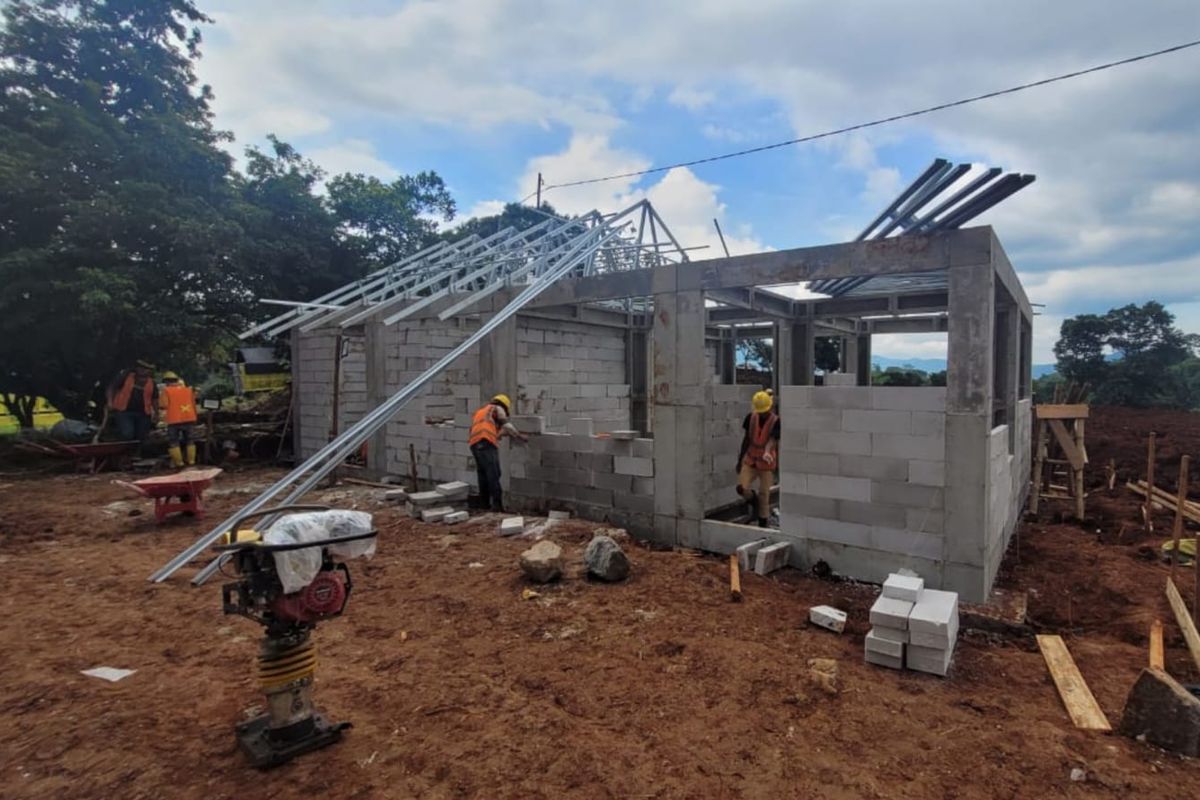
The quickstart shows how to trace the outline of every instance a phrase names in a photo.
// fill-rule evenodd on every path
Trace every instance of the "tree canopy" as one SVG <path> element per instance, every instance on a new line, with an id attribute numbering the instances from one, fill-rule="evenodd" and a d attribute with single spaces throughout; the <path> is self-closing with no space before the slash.
<path id="1" fill-rule="evenodd" d="M 456 209 L 438 174 L 426 171 L 387 182 L 360 174 L 331 177 L 288 144 L 270 135 L 267 149 L 247 148 L 245 174 L 239 173 L 226 149 L 233 137 L 213 127 L 210 87 L 198 85 L 194 67 L 202 40 L 197 25 L 209 21 L 191 0 L 13 0 L 4 7 L 0 46 L 0 286 L 0 396 L 29 425 L 25 410 L 40 395 L 68 414 L 82 414 L 94 386 L 140 357 L 196 377 L 257 310 L 256 298 L 308 299 L 431 243 Z"/>

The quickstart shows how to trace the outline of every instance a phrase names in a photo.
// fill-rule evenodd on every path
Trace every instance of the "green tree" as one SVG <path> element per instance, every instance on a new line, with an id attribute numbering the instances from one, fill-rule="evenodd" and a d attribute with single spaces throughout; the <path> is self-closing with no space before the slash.
<path id="1" fill-rule="evenodd" d="M 1132 304 L 1112 309 L 1103 315 L 1087 314 L 1064 320 L 1054 351 L 1058 362 L 1057 369 L 1065 380 L 1090 384 L 1092 401 L 1102 404 L 1135 406 L 1182 405 L 1188 408 L 1193 401 L 1179 395 L 1180 385 L 1172 386 L 1169 377 L 1171 369 L 1188 360 L 1200 344 L 1200 336 L 1186 334 L 1174 326 L 1174 316 L 1158 302 L 1150 301 L 1141 306 Z M 1186 379 L 1180 386 L 1188 386 Z"/>
<path id="2" fill-rule="evenodd" d="M 226 136 L 212 129 L 208 87 L 199 87 L 192 67 L 201 40 L 195 25 L 207 20 L 190 0 L 102 2 L 98 0 L 16 0 L 5 6 L 0 48 L 0 234 L 0 390 L 27 398 L 41 394 L 67 413 L 81 413 L 94 385 L 139 356 L 174 364 L 197 357 L 246 299 L 232 245 L 241 234 L 227 213 L 234 196 L 229 183 L 230 159 L 217 145 Z"/>
<path id="3" fill-rule="evenodd" d="M 344 174 L 331 179 L 327 186 L 329 208 L 338 222 L 343 244 L 361 254 L 367 261 L 379 266 L 393 263 L 433 243 L 437 239 L 438 223 L 431 215 L 449 223 L 454 218 L 456 206 L 442 180 L 435 172 L 427 171 L 411 176 L 402 176 L 388 183 L 360 174 Z"/>
<path id="4" fill-rule="evenodd" d="M 524 231 L 546 220 L 548 215 L 557 216 L 557 212 L 547 203 L 543 203 L 540 210 L 519 203 L 507 203 L 500 214 L 472 218 L 453 228 L 443 232 L 441 236 L 448 241 L 456 241 L 472 234 L 485 238 L 511 226 L 518 231 Z"/>
<path id="5" fill-rule="evenodd" d="M 841 363 L 840 347 L 837 339 L 832 337 L 817 337 L 814 341 L 814 359 L 816 368 L 824 372 L 837 372 Z"/>

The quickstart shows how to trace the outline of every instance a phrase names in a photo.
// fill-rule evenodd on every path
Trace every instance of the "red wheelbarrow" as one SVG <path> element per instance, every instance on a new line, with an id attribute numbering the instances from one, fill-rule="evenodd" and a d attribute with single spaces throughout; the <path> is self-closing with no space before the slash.
<path id="1" fill-rule="evenodd" d="M 145 497 L 153 498 L 156 521 L 160 523 L 171 513 L 180 512 L 188 512 L 197 517 L 202 517 L 204 513 L 202 493 L 223 470 L 219 468 L 205 468 L 203 469 L 189 469 L 175 474 L 151 477 L 131 482 L 114 480 L 113 483 L 126 487 Z"/>

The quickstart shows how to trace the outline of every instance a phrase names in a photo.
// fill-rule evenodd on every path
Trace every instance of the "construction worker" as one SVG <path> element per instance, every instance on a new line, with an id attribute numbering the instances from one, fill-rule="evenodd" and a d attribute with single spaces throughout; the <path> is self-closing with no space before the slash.
<path id="1" fill-rule="evenodd" d="M 500 463 L 498 443 L 503 436 L 509 436 L 524 442 L 529 438 L 517 430 L 509 420 L 511 401 L 506 394 L 497 394 L 490 402 L 476 411 L 473 418 L 469 436 L 469 447 L 476 463 L 480 499 L 483 508 L 503 512 Z"/>
<path id="2" fill-rule="evenodd" d="M 176 373 L 168 371 L 163 374 L 164 386 L 160 394 L 160 406 L 167 425 L 168 451 L 173 467 L 179 468 L 185 465 L 184 454 L 186 450 L 186 465 L 191 466 L 196 463 L 196 445 L 192 441 L 192 427 L 197 420 L 196 403 L 193 390 L 184 383 Z"/>
<path id="3" fill-rule="evenodd" d="M 110 383 L 106 391 L 106 398 L 120 441 L 139 441 L 139 451 L 158 418 L 158 389 L 152 377 L 153 365 L 139 359 L 133 369 L 122 370 Z"/>
<path id="4" fill-rule="evenodd" d="M 747 414 L 743 422 L 744 434 L 739 454 L 737 471 L 739 478 L 737 490 L 757 517 L 759 527 L 767 527 L 770 513 L 770 493 L 777 464 L 777 451 L 780 434 L 780 419 L 772 410 L 774 398 L 765 391 L 759 391 L 752 396 L 752 413 Z M 751 487 L 757 476 L 760 486 L 757 492 Z"/>

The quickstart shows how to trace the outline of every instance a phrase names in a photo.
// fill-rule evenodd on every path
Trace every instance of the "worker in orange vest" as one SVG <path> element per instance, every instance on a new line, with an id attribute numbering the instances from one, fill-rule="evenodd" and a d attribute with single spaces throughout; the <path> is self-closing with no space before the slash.
<path id="1" fill-rule="evenodd" d="M 780 419 L 772 410 L 774 397 L 765 391 L 759 391 L 752 396 L 752 412 L 746 416 L 743 422 L 744 435 L 739 454 L 737 470 L 739 477 L 737 491 L 746 501 L 757 518 L 759 527 L 767 527 L 770 514 L 770 491 L 778 464 L 777 449 L 780 436 Z M 757 477 L 759 484 L 757 493 L 751 486 Z"/>
<path id="2" fill-rule="evenodd" d="M 195 395 L 192 389 L 185 384 L 176 373 L 168 371 L 163 374 L 164 386 L 160 394 L 160 406 L 167 425 L 168 451 L 173 467 L 178 468 L 184 466 L 184 452 L 186 449 L 186 464 L 190 466 L 196 464 L 196 446 L 192 439 L 192 427 L 197 420 Z"/>
<path id="3" fill-rule="evenodd" d="M 476 464 L 480 498 L 483 509 L 503 511 L 501 480 L 501 469 L 498 444 L 502 436 L 509 436 L 524 442 L 529 438 L 517 430 L 510 420 L 511 402 L 506 394 L 497 394 L 490 402 L 476 411 L 473 417 L 468 444 Z"/>
<path id="4" fill-rule="evenodd" d="M 153 365 L 139 359 L 133 369 L 122 370 L 109 384 L 106 391 L 106 398 L 120 441 L 139 441 L 139 449 L 157 421 L 158 411 L 158 389 L 152 375 Z"/>

